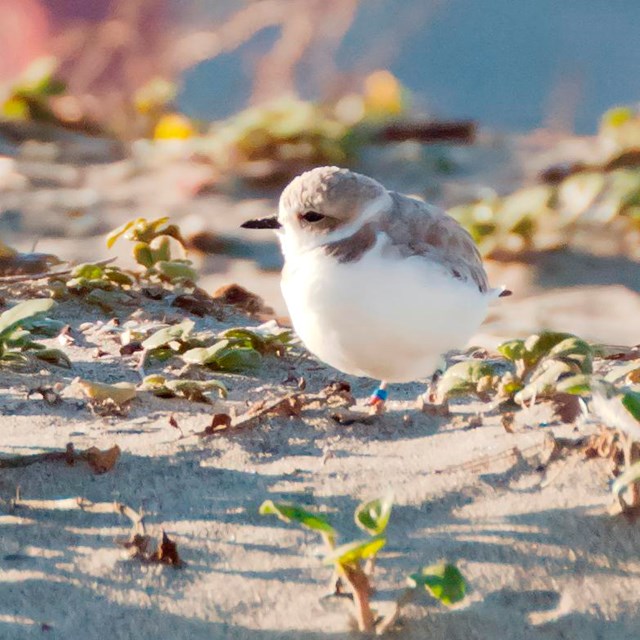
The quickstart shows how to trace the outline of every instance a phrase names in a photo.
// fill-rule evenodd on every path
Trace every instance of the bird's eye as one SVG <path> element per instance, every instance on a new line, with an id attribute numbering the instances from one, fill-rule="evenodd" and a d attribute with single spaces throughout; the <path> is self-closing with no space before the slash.
<path id="1" fill-rule="evenodd" d="M 300 217 L 307 222 L 312 223 L 317 222 L 321 220 L 325 217 L 324 215 L 313 211 L 309 211 Z"/>

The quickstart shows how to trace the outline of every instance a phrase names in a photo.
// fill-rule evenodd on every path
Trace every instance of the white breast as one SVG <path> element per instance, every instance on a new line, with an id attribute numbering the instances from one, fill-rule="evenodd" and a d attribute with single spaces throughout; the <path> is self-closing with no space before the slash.
<path id="1" fill-rule="evenodd" d="M 478 291 L 476 287 L 452 278 L 444 269 L 420 256 L 401 259 L 382 256 L 380 241 L 357 262 L 341 263 L 319 249 L 288 257 L 282 281 L 282 289 L 295 330 L 310 351 L 326 363 L 346 373 L 392 382 L 406 382 L 430 376 L 438 365 L 442 354 L 452 349 L 463 347 L 484 320 L 491 296 Z"/>

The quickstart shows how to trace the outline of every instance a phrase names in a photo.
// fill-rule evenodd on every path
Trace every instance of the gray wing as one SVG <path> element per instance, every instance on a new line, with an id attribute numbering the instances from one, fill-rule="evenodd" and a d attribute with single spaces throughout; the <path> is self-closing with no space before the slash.
<path id="1" fill-rule="evenodd" d="M 476 285 L 481 292 L 489 292 L 489 283 L 478 249 L 469 233 L 450 216 L 438 208 L 417 200 L 394 192 L 390 192 L 395 205 L 383 222 L 386 231 L 394 248 L 404 256 L 419 255 L 439 262 L 456 278 Z"/>

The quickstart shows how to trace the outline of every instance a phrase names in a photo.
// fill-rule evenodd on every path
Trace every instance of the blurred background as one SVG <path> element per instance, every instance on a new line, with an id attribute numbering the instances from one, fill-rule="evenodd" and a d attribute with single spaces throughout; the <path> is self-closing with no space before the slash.
<path id="1" fill-rule="evenodd" d="M 286 313 L 278 288 L 279 250 L 272 235 L 239 230 L 242 220 L 274 210 L 280 189 L 293 175 L 318 164 L 342 164 L 379 178 L 385 185 L 439 203 L 472 232 L 488 262 L 493 280 L 511 287 L 517 294 L 495 314 L 486 331 L 508 337 L 545 328 L 570 330 L 591 338 L 633 344 L 640 340 L 628 319 L 640 310 L 640 118 L 635 108 L 640 51 L 635 31 L 640 18 L 640 4 L 634 1 L 472 0 L 202 0 L 0 0 L 0 239 L 4 256 L 35 251 L 56 255 L 65 260 L 90 261 L 111 255 L 103 240 L 108 231 L 132 218 L 168 215 L 180 225 L 207 291 L 233 281 L 259 293 L 281 314 Z M 3 268 L 5 277 L 29 268 L 27 262 L 10 261 Z"/>

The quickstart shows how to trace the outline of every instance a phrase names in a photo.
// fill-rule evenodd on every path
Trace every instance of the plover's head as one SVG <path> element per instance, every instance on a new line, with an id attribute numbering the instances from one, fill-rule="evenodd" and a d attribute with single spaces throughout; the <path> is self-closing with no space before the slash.
<path id="1" fill-rule="evenodd" d="M 305 250 L 346 238 L 354 234 L 365 224 L 373 220 L 391 206 L 391 198 L 387 190 L 378 182 L 366 176 L 336 167 L 318 167 L 299 176 L 286 187 L 281 196 L 277 216 L 247 222 L 242 226 L 249 228 L 268 228 L 277 229 L 285 254 L 295 251 Z"/>

